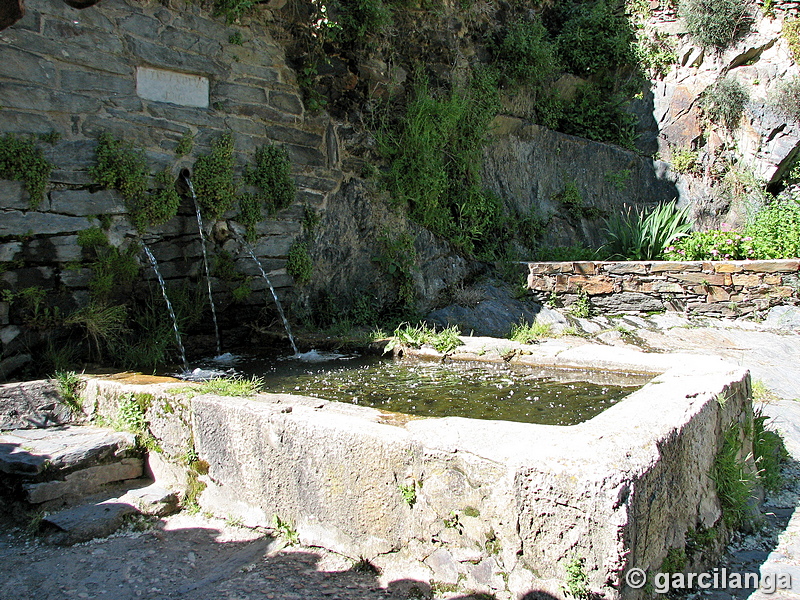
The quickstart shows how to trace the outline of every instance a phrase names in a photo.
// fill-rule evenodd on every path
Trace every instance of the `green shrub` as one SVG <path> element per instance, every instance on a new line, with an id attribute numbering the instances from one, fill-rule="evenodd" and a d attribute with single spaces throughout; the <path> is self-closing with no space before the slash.
<path id="1" fill-rule="evenodd" d="M 312 260 L 305 242 L 297 240 L 292 245 L 289 250 L 286 268 L 288 273 L 294 278 L 296 283 L 301 286 L 307 284 L 311 279 L 313 268 Z"/>
<path id="2" fill-rule="evenodd" d="M 782 34 L 788 45 L 793 57 L 796 63 L 800 58 L 800 19 L 795 18 L 793 19 L 784 19 L 782 26 Z"/>
<path id="3" fill-rule="evenodd" d="M 417 348 L 427 344 L 442 353 L 447 353 L 462 345 L 458 328 L 453 326 L 437 332 L 435 328 L 422 323 L 415 326 L 405 323 L 396 328 L 392 337 L 384 349 L 385 354 L 402 346 Z"/>
<path id="4" fill-rule="evenodd" d="M 377 135 L 381 154 L 392 163 L 383 180 L 395 202 L 408 207 L 410 218 L 431 231 L 449 240 L 465 253 L 487 258 L 496 255 L 502 248 L 502 243 L 507 237 L 506 223 L 500 199 L 481 188 L 481 170 L 488 127 L 499 106 L 496 81 L 489 71 L 475 72 L 468 88 L 454 90 L 445 96 L 438 97 L 433 94 L 424 80 L 417 84 L 404 116 L 395 128 L 385 128 Z"/>
<path id="5" fill-rule="evenodd" d="M 558 128 L 565 133 L 580 136 L 597 141 L 613 143 L 630 149 L 634 149 L 637 137 L 635 116 L 621 108 L 625 101 L 623 97 L 601 86 L 592 83 L 582 85 L 578 88 L 572 102 L 566 105 Z"/>
<path id="6" fill-rule="evenodd" d="M 705 111 L 713 122 L 723 125 L 732 132 L 738 126 L 749 98 L 749 93 L 746 87 L 733 77 L 726 77 L 719 80 L 703 93 L 703 103 Z"/>
<path id="7" fill-rule="evenodd" d="M 770 104 L 776 108 L 780 113 L 787 117 L 796 121 L 800 121 L 800 76 L 795 76 L 779 84 L 774 94 L 770 99 Z"/>
<path id="8" fill-rule="evenodd" d="M 214 16 L 223 16 L 228 24 L 232 24 L 241 17 L 245 15 L 257 4 L 257 0 L 214 0 L 214 8 L 213 12 Z"/>
<path id="9" fill-rule="evenodd" d="M 592 2 L 564 3 L 564 9 L 569 15 L 556 39 L 558 50 L 567 69 L 573 74 L 584 77 L 588 75 L 607 74 L 622 66 L 634 64 L 635 58 L 632 49 L 634 38 L 632 29 L 624 13 L 618 11 L 616 2 L 596 0 Z"/>
<path id="10" fill-rule="evenodd" d="M 591 594 L 588 575 L 585 570 L 585 561 L 581 558 L 575 557 L 570 560 L 566 566 L 566 577 L 564 589 L 572 597 L 578 600 L 584 600 L 590 598 Z"/>
<path id="11" fill-rule="evenodd" d="M 379 33 L 392 25 L 392 16 L 391 9 L 380 0 L 338 0 L 333 6 L 335 10 L 334 15 L 338 26 L 334 30 L 339 32 L 340 41 L 345 44 L 352 43 L 365 44 L 371 36 Z"/>
<path id="12" fill-rule="evenodd" d="M 99 138 L 96 150 L 96 163 L 89 171 L 90 176 L 99 184 L 106 188 L 118 190 L 127 202 L 136 201 L 146 193 L 148 172 L 146 160 L 144 153 L 130 144 L 116 140 L 111 134 L 104 132 Z"/>
<path id="13" fill-rule="evenodd" d="M 689 206 L 678 208 L 676 201 L 661 204 L 651 209 L 634 209 L 629 206 L 606 220 L 604 231 L 609 241 L 603 247 L 600 252 L 613 259 L 636 260 L 654 260 L 660 258 L 665 248 L 673 245 L 676 240 L 690 231 L 692 225 L 688 220 Z"/>
<path id="14" fill-rule="evenodd" d="M 96 163 L 90 170 L 90 174 L 96 182 L 104 187 L 118 190 L 125 201 L 129 219 L 139 232 L 144 232 L 148 227 L 165 223 L 177 214 L 180 199 L 170 172 L 167 168 L 156 175 L 155 180 L 158 187 L 152 192 L 148 192 L 148 169 L 145 155 L 141 149 L 134 148 L 131 144 L 119 141 L 107 133 L 102 133 L 96 149 Z"/>
<path id="15" fill-rule="evenodd" d="M 532 20 L 517 20 L 507 27 L 499 41 L 493 47 L 493 58 L 503 76 L 518 84 L 525 84 L 540 88 L 551 81 L 557 73 L 559 67 L 553 42 L 549 39 L 549 35 L 540 18 L 536 17 Z"/>
<path id="16" fill-rule="evenodd" d="M 685 21 L 690 36 L 704 48 L 714 47 L 720 50 L 727 48 L 737 36 L 748 28 L 752 19 L 746 0 L 681 0 L 679 7 L 679 14 Z"/>
<path id="17" fill-rule="evenodd" d="M 285 149 L 272 145 L 258 147 L 255 153 L 255 166 L 246 165 L 243 172 L 243 178 L 245 182 L 260 189 L 260 198 L 268 212 L 270 214 L 287 207 L 293 202 L 296 196 L 296 187 L 291 175 L 291 164 Z"/>
<path id="18" fill-rule="evenodd" d="M 687 149 L 680 149 L 673 153 L 671 159 L 671 163 L 674 170 L 679 173 L 693 173 L 697 167 L 698 153 Z"/>
<path id="19" fill-rule="evenodd" d="M 552 327 L 550 323 L 536 323 L 530 324 L 522 320 L 518 324 L 513 324 L 510 332 L 509 339 L 526 344 L 532 343 L 547 337 L 551 334 Z"/>
<path id="20" fill-rule="evenodd" d="M 783 441 L 778 433 L 764 427 L 769 417 L 758 410 L 754 413 L 753 430 L 753 454 L 760 481 L 765 489 L 771 491 L 779 490 L 783 481 L 780 471 L 780 466 L 789 456 L 784 446 Z"/>
<path id="21" fill-rule="evenodd" d="M 30 207 L 36 211 L 44 197 L 46 186 L 49 180 L 52 166 L 45 158 L 42 150 L 36 147 L 33 139 L 24 139 L 11 134 L 0 135 L 0 178 L 24 182 L 29 198 Z"/>
<path id="22" fill-rule="evenodd" d="M 755 245 L 752 238 L 737 232 L 714 230 L 702 232 L 694 232 L 678 240 L 664 249 L 663 258 L 667 260 L 689 260 L 693 261 L 702 260 L 738 260 L 755 258 Z"/>
<path id="23" fill-rule="evenodd" d="M 194 145 L 194 135 L 190 132 L 187 131 L 181 138 L 176 146 L 175 151 L 176 156 L 183 156 L 191 153 Z"/>
<path id="24" fill-rule="evenodd" d="M 642 28 L 637 34 L 637 41 L 634 47 L 634 53 L 640 68 L 644 71 L 649 72 L 652 78 L 666 76 L 677 61 L 676 42 L 674 37 L 650 28 Z"/>
<path id="25" fill-rule="evenodd" d="M 746 234 L 753 238 L 754 258 L 763 259 L 794 258 L 800 257 L 800 197 L 796 193 L 783 195 L 760 210 L 755 216 L 752 222 L 746 229 Z"/>
<path id="26" fill-rule="evenodd" d="M 229 133 L 225 133 L 212 142 L 212 148 L 210 152 L 197 158 L 193 170 L 193 183 L 198 204 L 205 215 L 213 220 L 217 220 L 232 207 L 236 198 L 236 190 L 234 180 L 233 136 Z"/>
<path id="27" fill-rule="evenodd" d="M 716 456 L 711 475 L 717 487 L 717 492 L 723 512 L 723 521 L 730 527 L 740 527 L 747 522 L 749 515 L 749 504 L 753 494 L 754 484 L 754 477 L 741 457 L 740 427 L 735 425 L 725 432 L 722 445 Z"/>

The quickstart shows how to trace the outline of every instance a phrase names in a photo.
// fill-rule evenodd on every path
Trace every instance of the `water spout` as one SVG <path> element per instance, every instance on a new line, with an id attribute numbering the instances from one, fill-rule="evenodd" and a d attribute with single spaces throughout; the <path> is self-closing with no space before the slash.
<path id="1" fill-rule="evenodd" d="M 180 351 L 183 366 L 185 371 L 189 372 L 189 366 L 186 357 L 186 355 L 179 330 L 176 316 L 168 296 L 164 280 L 158 268 L 157 262 L 154 256 L 148 247 L 142 242 L 143 248 L 158 279 L 165 302 L 172 321 L 177 345 Z"/>
<path id="2" fill-rule="evenodd" d="M 255 262 L 262 276 L 266 282 L 271 292 L 281 319 L 288 336 L 295 355 L 298 355 L 298 350 L 293 337 L 289 324 L 275 290 L 266 272 L 254 252 L 252 248 L 244 239 L 239 239 L 248 253 Z"/>
<path id="3" fill-rule="evenodd" d="M 180 175 L 187 184 L 194 204 L 201 243 L 204 266 L 207 284 L 207 289 L 214 327 L 216 343 L 216 356 L 222 355 L 221 346 L 221 342 L 215 305 L 213 298 L 206 244 L 201 213 L 194 189 L 191 181 L 189 169 L 185 168 L 181 170 Z"/>

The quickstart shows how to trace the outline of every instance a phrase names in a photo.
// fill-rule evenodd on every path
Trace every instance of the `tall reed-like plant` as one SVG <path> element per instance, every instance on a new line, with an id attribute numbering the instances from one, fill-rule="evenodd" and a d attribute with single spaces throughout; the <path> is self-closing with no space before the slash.
<path id="1" fill-rule="evenodd" d="M 661 255 L 663 250 L 679 238 L 689 233 L 691 229 L 689 218 L 689 205 L 679 209 L 676 201 L 661 204 L 651 209 L 628 207 L 605 220 L 604 232 L 608 240 L 601 250 L 601 254 L 610 259 L 637 260 L 657 260 Z"/>

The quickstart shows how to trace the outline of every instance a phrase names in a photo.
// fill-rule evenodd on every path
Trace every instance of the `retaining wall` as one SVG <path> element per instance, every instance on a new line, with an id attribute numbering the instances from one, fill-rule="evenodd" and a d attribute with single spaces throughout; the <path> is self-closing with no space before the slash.
<path id="1" fill-rule="evenodd" d="M 580 294 L 586 294 L 592 306 L 607 313 L 642 312 L 670 310 L 724 316 L 743 316 L 781 304 L 797 304 L 800 300 L 800 259 L 757 261 L 701 261 L 557 262 L 529 263 L 528 286 L 540 302 L 549 301 L 553 295 L 568 305 L 576 301 Z"/>

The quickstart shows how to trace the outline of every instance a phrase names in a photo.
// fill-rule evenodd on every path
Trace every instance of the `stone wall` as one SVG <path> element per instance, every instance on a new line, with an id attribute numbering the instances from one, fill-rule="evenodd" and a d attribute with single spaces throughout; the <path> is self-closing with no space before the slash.
<path id="1" fill-rule="evenodd" d="M 576 301 L 580 294 L 585 294 L 594 308 L 608 313 L 661 311 L 668 310 L 733 317 L 749 315 L 779 304 L 798 304 L 800 300 L 800 259 L 787 260 L 703 262 L 699 261 L 678 262 L 672 261 L 590 262 L 549 262 L 529 264 L 528 287 L 541 302 L 550 301 L 553 295 L 568 305 Z"/>
<path id="2" fill-rule="evenodd" d="M 273 142 L 287 151 L 298 190 L 295 203 L 259 224 L 254 249 L 284 300 L 294 281 L 285 271 L 288 248 L 300 234 L 305 207 L 318 212 L 344 177 L 338 169 L 338 143 L 328 116 L 310 116 L 304 109 L 294 70 L 287 66 L 283 47 L 256 21 L 231 26 L 194 3 L 168 5 L 130 0 L 107 0 L 79 11 L 60 1 L 26 0 L 24 17 L 0 34 L 0 131 L 24 136 L 58 134 L 56 143 L 36 142 L 53 166 L 45 200 L 34 210 L 22 183 L 0 181 L 0 288 L 12 294 L 36 285 L 46 290 L 48 311 L 56 305 L 62 316 L 89 302 L 90 260 L 77 244 L 77 233 L 102 222 L 111 244 L 122 249 L 139 240 L 149 244 L 169 285 L 198 281 L 202 275 L 201 249 L 192 201 L 186 196 L 176 218 L 139 236 L 126 217 L 126 208 L 118 192 L 98 188 L 89 174 L 99 134 L 106 132 L 144 151 L 151 174 L 167 168 L 176 180 L 181 168 L 192 169 L 196 157 L 208 153 L 211 142 L 226 132 L 233 133 L 237 173 L 259 147 Z M 235 221 L 238 207 L 215 223 L 206 223 L 211 255 L 226 249 L 234 258 L 236 271 L 250 280 L 251 295 L 231 307 L 235 321 L 248 306 L 256 311 L 265 305 L 265 285 L 254 262 L 243 251 L 235 233 L 244 229 Z M 0 302 L 0 337 L 6 357 L 36 344 L 17 312 L 20 303 Z M 214 278 L 212 283 L 224 314 L 231 303 L 231 283 Z M 193 135 L 194 149 L 183 157 L 175 152 L 180 139 Z M 142 276 L 152 284 L 155 278 L 143 254 L 138 256 Z M 120 292 L 126 296 L 143 292 L 141 284 Z"/>

